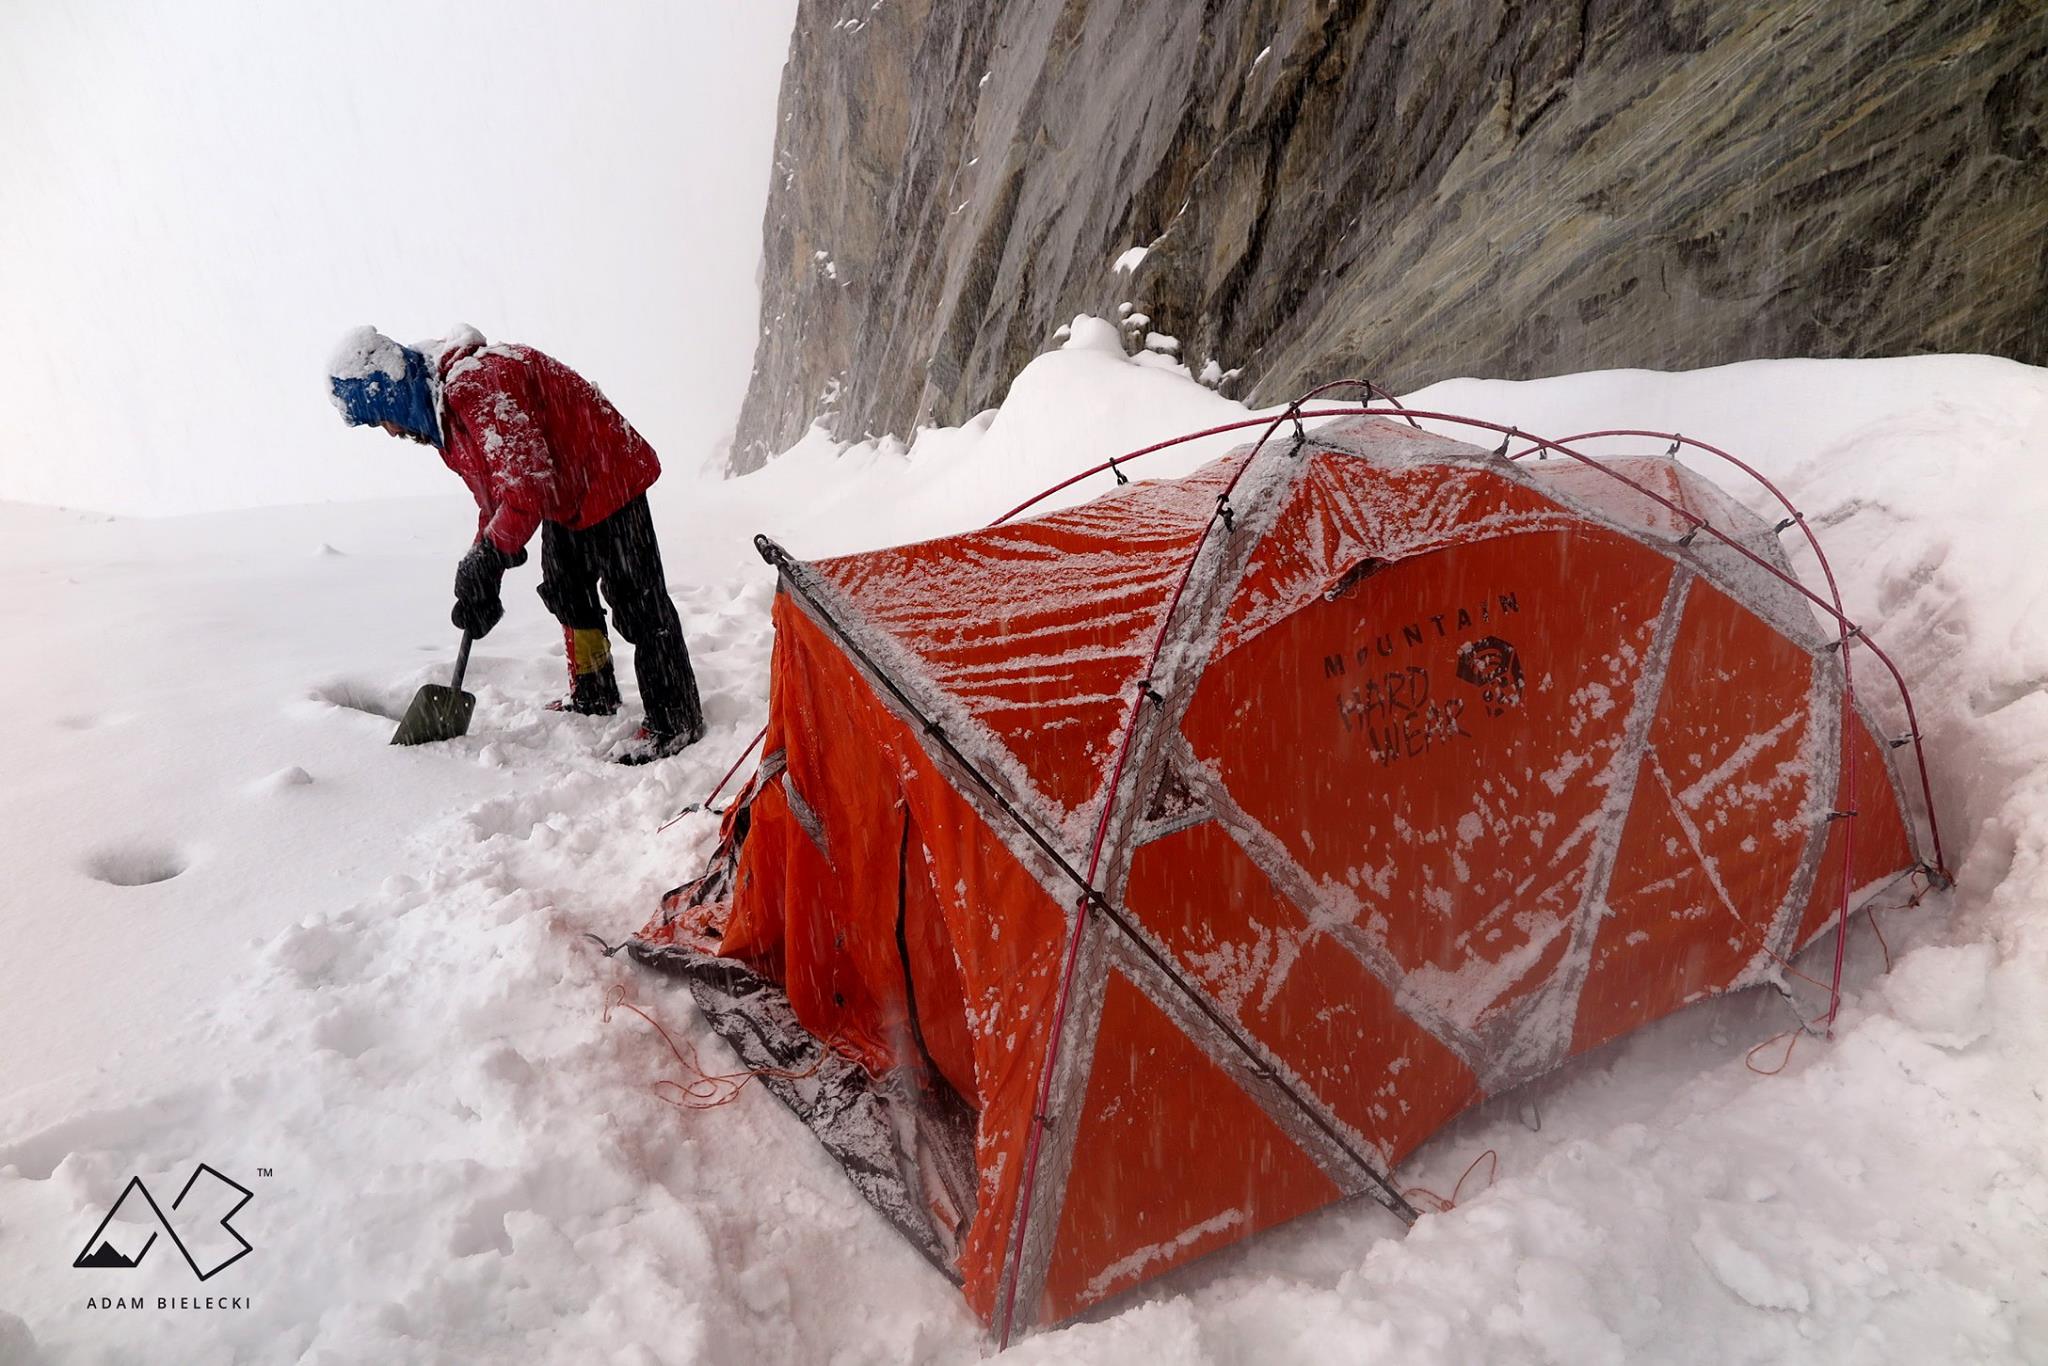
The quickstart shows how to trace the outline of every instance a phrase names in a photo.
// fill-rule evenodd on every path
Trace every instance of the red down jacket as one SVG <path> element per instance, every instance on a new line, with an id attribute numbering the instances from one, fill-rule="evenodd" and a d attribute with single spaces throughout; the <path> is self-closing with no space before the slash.
<path id="1" fill-rule="evenodd" d="M 480 508 L 479 535 L 507 554 L 520 551 L 544 520 L 582 530 L 605 519 L 651 487 L 661 469 L 653 449 L 595 387 L 571 369 L 534 348 L 512 345 L 452 347 L 440 360 L 444 462 L 465 481 Z"/>

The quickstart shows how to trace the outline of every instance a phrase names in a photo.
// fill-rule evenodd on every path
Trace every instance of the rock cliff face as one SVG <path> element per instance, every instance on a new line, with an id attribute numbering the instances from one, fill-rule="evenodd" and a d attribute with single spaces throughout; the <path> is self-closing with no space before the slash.
<path id="1" fill-rule="evenodd" d="M 844 439 L 961 419 L 1000 400 L 1006 380 L 1075 312 L 1127 313 L 1131 346 L 1166 333 L 1197 370 L 1214 358 L 1233 394 L 1273 402 L 1320 380 L 1361 373 L 1397 389 L 1460 374 L 1523 377 L 1605 366 L 1691 367 L 1762 356 L 1981 351 L 2048 363 L 2048 10 L 2037 0 L 1574 0 L 802 0 L 782 87 L 777 161 L 766 218 L 761 336 L 731 465 L 753 469 L 821 416 Z"/>

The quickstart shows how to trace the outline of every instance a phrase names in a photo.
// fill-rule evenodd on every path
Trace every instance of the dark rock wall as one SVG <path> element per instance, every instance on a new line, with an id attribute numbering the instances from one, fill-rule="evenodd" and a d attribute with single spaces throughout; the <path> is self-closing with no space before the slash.
<path id="1" fill-rule="evenodd" d="M 762 331 L 731 465 L 753 469 L 822 416 L 843 439 L 958 421 L 1000 400 L 1007 380 L 1076 312 L 1130 308 L 1181 341 L 1184 359 L 1242 369 L 1230 393 L 1272 402 L 1323 379 L 1362 373 L 1398 390 L 1457 375 L 1525 377 L 1608 366 L 1691 367 L 1764 356 L 1985 352 L 2048 364 L 2048 12 L 2040 0 L 1801 0 L 1599 0 L 1530 4 L 1481 0 L 802 0 L 784 78 L 762 267 Z M 1133 245 L 1151 249 L 1133 274 L 1112 266 Z"/>

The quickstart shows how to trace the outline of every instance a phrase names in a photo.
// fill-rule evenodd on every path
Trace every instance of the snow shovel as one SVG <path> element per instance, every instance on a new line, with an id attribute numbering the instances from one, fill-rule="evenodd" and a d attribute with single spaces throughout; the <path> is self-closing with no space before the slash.
<path id="1" fill-rule="evenodd" d="M 461 690 L 472 643 L 471 633 L 465 631 L 462 637 L 451 683 L 446 686 L 431 684 L 423 685 L 415 694 L 390 742 L 395 745 L 413 745 L 447 740 L 466 735 L 476 703 L 475 695 Z"/>

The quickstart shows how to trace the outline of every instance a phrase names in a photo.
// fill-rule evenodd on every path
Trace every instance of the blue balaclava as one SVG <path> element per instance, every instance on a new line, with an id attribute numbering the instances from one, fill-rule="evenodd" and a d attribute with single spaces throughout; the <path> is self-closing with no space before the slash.
<path id="1" fill-rule="evenodd" d="M 343 337 L 329 365 L 331 393 L 336 408 L 350 425 L 377 425 L 387 421 L 440 447 L 442 440 L 426 358 L 420 351 L 403 345 L 368 326 L 353 329 Z"/>

